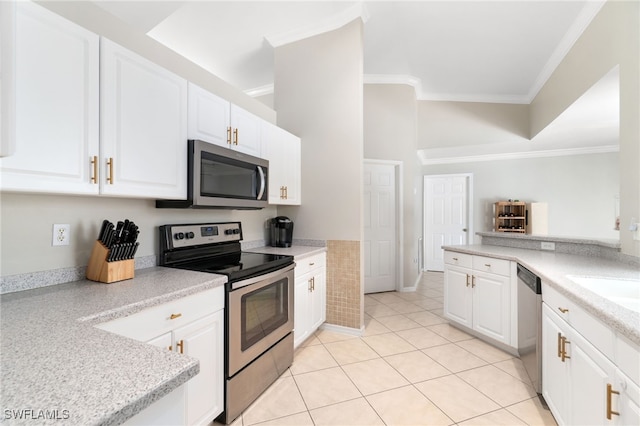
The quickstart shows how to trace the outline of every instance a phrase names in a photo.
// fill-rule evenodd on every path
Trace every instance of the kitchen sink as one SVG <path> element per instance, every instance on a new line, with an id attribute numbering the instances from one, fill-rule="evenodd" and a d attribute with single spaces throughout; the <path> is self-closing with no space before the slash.
<path id="1" fill-rule="evenodd" d="M 567 275 L 568 279 L 590 291 L 626 308 L 640 313 L 640 279 L 624 279 L 604 277 L 579 276 L 571 275 Z"/>

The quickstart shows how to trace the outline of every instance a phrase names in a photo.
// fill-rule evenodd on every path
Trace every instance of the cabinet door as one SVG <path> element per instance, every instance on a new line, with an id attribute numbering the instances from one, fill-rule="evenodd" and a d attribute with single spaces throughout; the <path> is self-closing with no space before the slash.
<path id="1" fill-rule="evenodd" d="M 499 275 L 475 272 L 472 278 L 473 298 L 473 328 L 482 333 L 506 344 L 511 344 L 510 334 L 511 320 L 510 309 L 511 305 L 510 300 L 510 278 Z"/>
<path id="2" fill-rule="evenodd" d="M 184 412 L 185 402 L 185 389 L 186 385 L 182 385 L 149 406 L 122 424 L 126 426 L 173 426 L 186 424 Z"/>
<path id="3" fill-rule="evenodd" d="M 149 198 L 165 198 L 186 199 L 187 151 L 187 85 L 186 80 L 132 52 L 102 37 L 101 42 L 101 170 L 101 192 L 105 194 Z"/>
<path id="4" fill-rule="evenodd" d="M 148 344 L 159 347 L 163 348 L 170 351 L 173 350 L 172 333 L 168 332 L 146 342 L 148 343 Z"/>
<path id="5" fill-rule="evenodd" d="M 612 419 L 616 425 L 640 425 L 640 387 L 619 370 L 616 370 L 614 383 L 612 383 L 612 390 L 619 392 L 619 395 L 613 394 L 612 401 L 611 410 L 618 413 L 617 415 L 612 413 Z"/>
<path id="6" fill-rule="evenodd" d="M 34 3 L 28 2 L 16 2 L 15 107 L 15 154 L 1 160 L 2 175 L 1 190 L 35 192 L 82 194 L 98 194 L 98 184 L 92 182 L 93 170 L 91 159 L 99 154 L 99 40 L 98 36 Z"/>
<path id="7" fill-rule="evenodd" d="M 472 290 L 470 286 L 471 276 L 471 270 L 464 268 L 454 267 L 446 265 L 445 269 L 444 282 L 444 316 L 447 318 L 467 327 L 472 328 Z"/>
<path id="8" fill-rule="evenodd" d="M 202 140 L 210 143 L 229 148 L 231 141 L 230 116 L 230 103 L 208 91 L 192 83 L 188 83 L 188 139 Z"/>
<path id="9" fill-rule="evenodd" d="M 567 341 L 566 350 L 569 364 L 571 385 L 568 402 L 571 409 L 570 420 L 571 424 L 580 425 L 598 425 L 607 423 L 606 413 L 607 385 L 612 383 L 615 371 L 614 364 L 574 330 L 570 335 L 570 343 Z"/>
<path id="10" fill-rule="evenodd" d="M 197 320 L 174 331 L 175 350 L 198 359 L 200 363 L 200 373 L 186 383 L 187 415 L 187 424 L 205 424 L 210 422 L 223 411 L 223 390 L 224 378 L 223 374 L 224 364 L 223 352 L 224 336 L 224 311 L 220 310 L 201 319 Z"/>
<path id="11" fill-rule="evenodd" d="M 232 149 L 257 157 L 261 157 L 261 135 L 262 119 L 235 105 L 231 104 L 230 115 L 230 121 L 232 129 L 231 142 Z"/>
<path id="12" fill-rule="evenodd" d="M 567 337 L 567 327 L 545 303 L 542 309 L 542 393 L 546 402 L 549 406 L 554 417 L 559 425 L 569 424 L 569 419 L 567 413 L 568 404 L 567 399 L 569 378 L 569 374 L 567 360 L 563 362 L 560 355 L 561 351 L 561 337 Z"/>
<path id="13" fill-rule="evenodd" d="M 325 322 L 326 316 L 326 277 L 325 268 L 318 268 L 312 272 L 312 277 L 309 308 L 310 308 L 310 328 L 312 332 L 317 329 Z"/>
<path id="14" fill-rule="evenodd" d="M 296 276 L 295 280 L 294 301 L 294 348 L 298 347 L 303 342 L 308 338 L 311 332 L 310 316 L 311 282 L 312 273 L 308 273 L 300 276 Z"/>
<path id="15" fill-rule="evenodd" d="M 301 205 L 301 145 L 300 138 L 276 126 L 266 122 L 263 128 L 263 140 L 262 149 L 263 157 L 269 160 L 269 204 L 288 205 Z"/>

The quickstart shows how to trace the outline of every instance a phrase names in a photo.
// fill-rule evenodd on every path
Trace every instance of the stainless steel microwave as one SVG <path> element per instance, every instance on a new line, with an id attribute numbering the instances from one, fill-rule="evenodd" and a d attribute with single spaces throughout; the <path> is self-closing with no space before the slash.
<path id="1" fill-rule="evenodd" d="M 237 209 L 258 209 L 266 207 L 268 202 L 268 160 L 241 153 L 230 149 L 199 140 L 188 140 L 188 155 L 187 200 L 156 200 L 156 208 L 214 208 Z"/>

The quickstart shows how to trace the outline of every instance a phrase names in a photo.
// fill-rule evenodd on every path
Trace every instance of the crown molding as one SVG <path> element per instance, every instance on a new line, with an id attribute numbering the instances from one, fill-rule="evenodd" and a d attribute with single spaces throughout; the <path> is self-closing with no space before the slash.
<path id="1" fill-rule="evenodd" d="M 368 21 L 369 17 L 368 11 L 363 3 L 357 3 L 352 6 L 316 24 L 297 29 L 276 34 L 267 35 L 263 38 L 274 48 L 278 47 L 338 29 L 351 22 L 359 18 L 365 23 Z"/>
<path id="2" fill-rule="evenodd" d="M 433 158 L 428 158 L 429 149 L 418 150 L 418 156 L 422 165 L 429 165 L 450 164 L 479 162 L 509 160 L 567 156 L 591 154 L 598 154 L 615 152 L 619 152 L 619 145 L 605 145 L 601 146 L 546 150 L 531 151 L 504 153 L 498 153 L 464 156 L 465 155 Z"/>
<path id="3" fill-rule="evenodd" d="M 556 47 L 549 59 L 544 66 L 531 88 L 527 96 L 527 103 L 531 103 L 576 42 L 586 29 L 601 9 L 607 0 L 595 0 L 593 1 L 587 1 L 580 13 L 558 45 Z"/>
<path id="4" fill-rule="evenodd" d="M 272 94 L 274 93 L 274 84 L 272 83 L 273 84 L 269 84 L 250 89 L 245 90 L 244 93 L 252 97 L 257 97 Z"/>

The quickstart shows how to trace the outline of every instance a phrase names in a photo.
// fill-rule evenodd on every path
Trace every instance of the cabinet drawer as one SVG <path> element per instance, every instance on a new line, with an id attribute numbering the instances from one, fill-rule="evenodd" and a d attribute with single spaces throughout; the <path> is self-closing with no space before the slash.
<path id="1" fill-rule="evenodd" d="M 479 271 L 502 275 L 505 276 L 511 276 L 511 262 L 507 260 L 480 256 L 473 256 L 473 267 L 474 271 Z"/>
<path id="2" fill-rule="evenodd" d="M 464 267 L 468 268 L 472 268 L 472 261 L 473 257 L 472 255 L 454 252 L 449 251 L 445 251 L 444 255 L 444 259 L 446 264 Z"/>
<path id="3" fill-rule="evenodd" d="M 553 288 L 547 284 L 543 282 L 542 287 L 542 293 L 543 301 L 557 314 L 583 336 L 593 345 L 610 359 L 614 359 L 614 335 L 613 331 L 583 309 Z"/>
<path id="4" fill-rule="evenodd" d="M 174 329 L 224 308 L 224 285 L 213 289 L 204 291 L 157 306 L 149 308 L 137 313 L 95 326 L 98 328 L 140 341 L 146 342 Z"/>
<path id="5" fill-rule="evenodd" d="M 314 269 L 326 266 L 326 253 L 321 253 L 299 259 L 300 260 L 296 259 L 295 276 L 297 278 L 305 274 Z"/>

